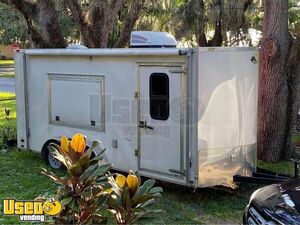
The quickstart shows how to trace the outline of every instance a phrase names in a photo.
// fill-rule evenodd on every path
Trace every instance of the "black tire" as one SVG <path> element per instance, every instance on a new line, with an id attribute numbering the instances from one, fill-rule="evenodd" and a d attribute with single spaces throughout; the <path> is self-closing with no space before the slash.
<path id="1" fill-rule="evenodd" d="M 43 146 L 41 152 L 42 159 L 45 161 L 46 165 L 47 165 L 52 168 L 55 169 L 61 170 L 64 169 L 64 165 L 62 164 L 52 156 L 48 149 L 48 146 L 50 143 L 54 143 L 60 145 L 60 142 L 56 140 L 48 140 Z"/>
<path id="2" fill-rule="evenodd" d="M 248 206 L 244 212 L 243 217 L 243 225 L 248 225 L 247 216 Z"/>

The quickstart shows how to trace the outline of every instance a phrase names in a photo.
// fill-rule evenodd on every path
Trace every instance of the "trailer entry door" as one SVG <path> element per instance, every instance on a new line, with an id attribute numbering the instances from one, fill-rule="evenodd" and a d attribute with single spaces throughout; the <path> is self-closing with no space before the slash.
<path id="1" fill-rule="evenodd" d="M 139 134 L 140 170 L 157 173 L 164 175 L 175 175 L 178 177 L 182 177 L 184 169 L 183 137 L 182 126 L 183 111 L 182 96 L 182 77 L 183 75 L 181 67 L 171 67 L 140 66 L 139 87 L 140 98 L 139 105 L 139 119 L 138 123 L 139 129 Z"/>

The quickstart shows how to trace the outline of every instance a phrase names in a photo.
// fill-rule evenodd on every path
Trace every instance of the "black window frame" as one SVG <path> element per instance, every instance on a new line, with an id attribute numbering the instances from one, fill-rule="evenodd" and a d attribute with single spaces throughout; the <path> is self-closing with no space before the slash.
<path id="1" fill-rule="evenodd" d="M 150 75 L 149 80 L 149 109 L 151 118 L 155 120 L 160 120 L 164 121 L 168 120 L 168 119 L 170 115 L 170 98 L 169 100 L 170 93 L 169 78 L 168 74 L 160 72 L 155 72 Z M 164 78 L 166 82 L 164 86 L 165 86 L 165 91 L 162 91 L 165 93 L 157 94 L 157 93 L 161 91 L 154 91 L 153 80 L 156 77 L 162 77 Z M 164 115 L 159 115 L 155 113 L 153 106 L 156 105 L 157 107 L 157 102 L 165 102 L 163 103 L 159 103 L 164 105 L 165 112 Z"/>

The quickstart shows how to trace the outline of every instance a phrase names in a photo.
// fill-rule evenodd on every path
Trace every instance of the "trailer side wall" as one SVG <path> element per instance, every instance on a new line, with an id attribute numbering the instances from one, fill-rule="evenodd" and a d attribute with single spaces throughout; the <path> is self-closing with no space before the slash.
<path id="1" fill-rule="evenodd" d="M 198 175 L 199 185 L 203 187 L 219 185 L 232 186 L 233 176 L 237 174 L 249 176 L 256 166 L 256 131 L 257 109 L 257 94 L 258 62 L 256 50 L 244 48 L 238 50 L 221 48 L 222 49 L 212 49 L 208 51 L 199 51 L 198 106 L 198 155 L 199 164 Z"/>

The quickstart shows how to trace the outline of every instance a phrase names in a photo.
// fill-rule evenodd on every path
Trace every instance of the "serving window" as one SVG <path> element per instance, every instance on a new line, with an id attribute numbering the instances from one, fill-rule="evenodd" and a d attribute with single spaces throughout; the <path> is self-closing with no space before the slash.
<path id="1" fill-rule="evenodd" d="M 48 88 L 49 96 L 49 120 L 50 124 L 66 126 L 104 131 L 105 127 L 104 120 L 104 116 L 105 112 L 104 107 L 104 76 L 98 76 L 66 74 L 48 74 L 49 82 Z"/>

